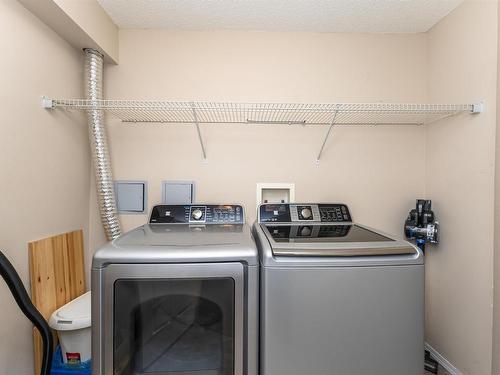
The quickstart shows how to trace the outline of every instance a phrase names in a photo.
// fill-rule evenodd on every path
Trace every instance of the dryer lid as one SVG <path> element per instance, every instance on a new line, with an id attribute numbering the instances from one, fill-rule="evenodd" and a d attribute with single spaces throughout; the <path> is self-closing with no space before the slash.
<path id="1" fill-rule="evenodd" d="M 247 241 L 247 233 L 245 233 L 243 224 L 220 225 L 193 225 L 187 224 L 183 225 L 175 224 L 151 224 L 142 226 L 131 231 L 118 238 L 114 243 L 117 247 L 156 246 L 165 246 L 169 247 L 176 246 L 198 246 L 219 245 L 238 244 Z"/>
<path id="2" fill-rule="evenodd" d="M 246 224 L 240 224 L 220 225 L 216 224 L 206 225 L 172 224 L 149 224 L 144 225 L 124 234 L 113 241 L 107 244 L 96 252 L 93 258 L 93 268 L 102 268 L 109 264 L 127 263 L 125 264 L 142 263 L 193 263 L 240 262 L 249 265 L 258 265 L 258 253 L 249 228 Z"/>

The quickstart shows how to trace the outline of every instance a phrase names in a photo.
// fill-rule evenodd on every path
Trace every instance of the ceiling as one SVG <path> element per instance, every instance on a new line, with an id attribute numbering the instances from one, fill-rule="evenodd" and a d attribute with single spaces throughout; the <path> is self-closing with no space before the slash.
<path id="1" fill-rule="evenodd" d="M 192 30 L 242 30 L 340 32 L 410 33 L 427 31 L 460 4 L 464 0 L 97 0 L 119 28 L 158 28 Z"/>

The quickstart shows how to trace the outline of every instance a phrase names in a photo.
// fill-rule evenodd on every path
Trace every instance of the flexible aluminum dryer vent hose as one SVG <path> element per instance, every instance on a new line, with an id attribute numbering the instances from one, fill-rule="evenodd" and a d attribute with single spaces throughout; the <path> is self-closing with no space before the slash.
<path id="1" fill-rule="evenodd" d="M 94 165 L 99 209 L 101 218 L 108 240 L 116 239 L 121 233 L 121 229 L 117 213 L 114 192 L 113 180 L 105 125 L 103 119 L 104 115 L 101 109 L 96 108 L 88 110 L 89 139 Z M 92 49 L 85 49 L 85 94 L 87 99 L 92 100 L 102 99 L 102 84 L 103 62 L 103 55 L 97 51 Z"/>

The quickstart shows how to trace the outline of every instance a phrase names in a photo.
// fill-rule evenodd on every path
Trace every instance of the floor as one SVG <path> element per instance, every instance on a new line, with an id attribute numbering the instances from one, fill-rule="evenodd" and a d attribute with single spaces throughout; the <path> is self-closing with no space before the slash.
<path id="1" fill-rule="evenodd" d="M 439 369 L 438 375 L 449 375 L 449 373 L 441 367 Z M 425 372 L 425 374 L 423 375 L 435 375 L 429 372 Z"/>

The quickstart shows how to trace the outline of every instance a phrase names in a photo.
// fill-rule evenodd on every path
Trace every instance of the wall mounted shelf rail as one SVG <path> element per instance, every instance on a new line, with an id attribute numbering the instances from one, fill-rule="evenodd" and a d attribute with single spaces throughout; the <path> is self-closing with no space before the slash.
<path id="1" fill-rule="evenodd" d="M 298 125 L 327 125 L 328 129 L 317 157 L 318 161 L 333 126 L 380 125 L 422 125 L 431 123 L 463 113 L 480 113 L 483 109 L 482 103 L 476 104 L 405 104 L 383 103 L 345 103 L 323 104 L 273 103 L 198 102 L 143 101 L 127 100 L 94 100 L 72 99 L 51 99 L 42 97 L 42 107 L 49 109 L 65 109 L 84 110 L 99 109 L 109 113 L 124 122 L 137 123 L 195 124 L 202 149 L 203 157 L 207 158 L 199 126 L 201 124 L 258 124 L 271 125 L 275 124 Z"/>

